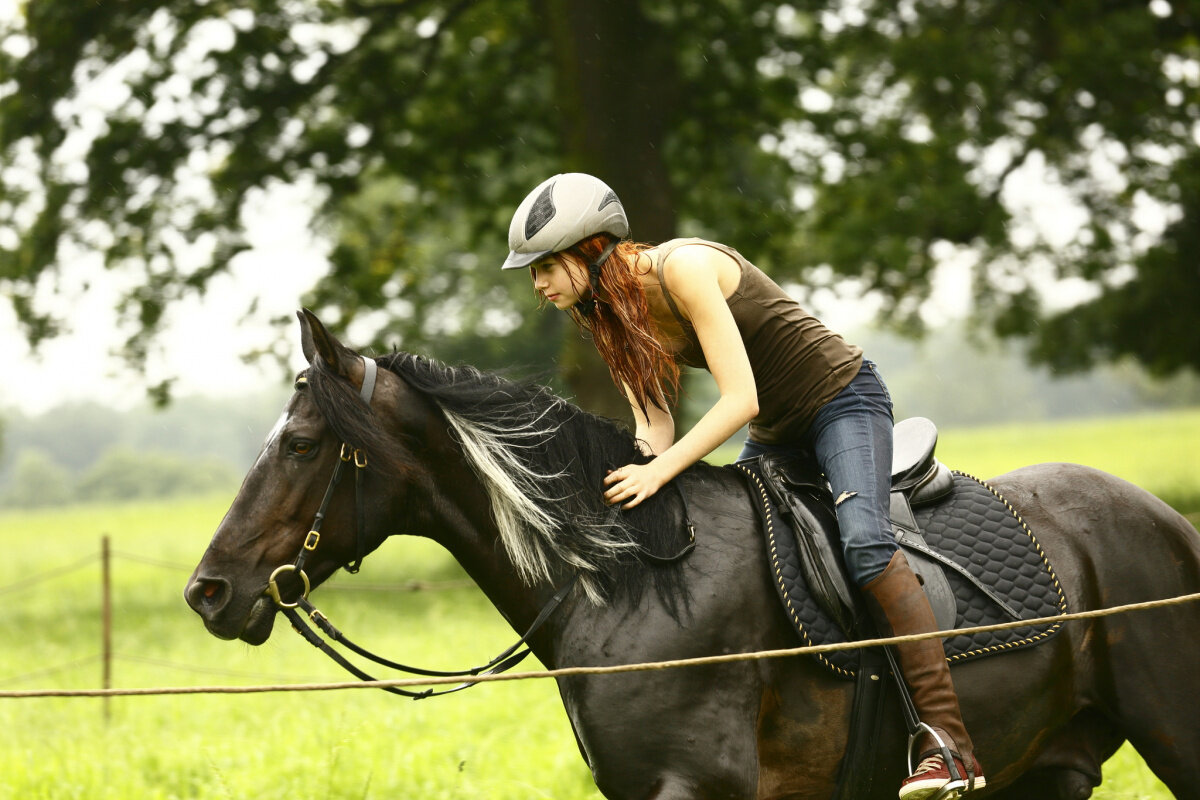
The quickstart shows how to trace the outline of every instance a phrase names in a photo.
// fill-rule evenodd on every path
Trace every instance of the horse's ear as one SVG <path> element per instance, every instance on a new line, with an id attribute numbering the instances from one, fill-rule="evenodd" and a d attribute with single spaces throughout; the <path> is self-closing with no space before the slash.
<path id="1" fill-rule="evenodd" d="M 320 321 L 311 312 L 306 309 L 300 309 L 297 313 L 301 329 L 301 344 L 303 356 L 307 362 L 311 363 L 316 351 L 313 336 L 313 326 L 322 327 Z"/>
<path id="2" fill-rule="evenodd" d="M 350 378 L 354 364 L 358 360 L 354 353 L 344 346 L 329 332 L 315 315 L 307 309 L 301 309 L 297 314 L 301 327 L 301 344 L 304 357 L 311 364 L 319 356 L 334 373 Z"/>

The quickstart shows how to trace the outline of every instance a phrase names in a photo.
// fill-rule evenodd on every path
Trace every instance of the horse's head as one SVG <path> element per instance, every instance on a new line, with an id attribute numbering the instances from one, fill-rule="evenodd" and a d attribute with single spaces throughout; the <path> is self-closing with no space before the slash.
<path id="1" fill-rule="evenodd" d="M 311 366 L 297 379 L 296 389 L 186 587 L 185 598 L 215 636 L 260 644 L 270 637 L 278 601 L 266 592 L 270 585 L 281 603 L 295 600 L 300 593 L 323 582 L 338 569 L 377 547 L 384 538 L 380 521 L 403 481 L 379 480 L 405 470 L 397 461 L 397 441 L 373 422 L 376 417 L 406 417 L 423 409 L 396 375 L 380 370 L 373 388 L 374 365 L 338 342 L 309 311 L 300 312 L 303 352 Z M 386 482 L 396 489 L 386 492 L 381 488 Z"/>
<path id="2" fill-rule="evenodd" d="M 470 367 L 451 367 L 415 355 L 398 353 L 379 359 L 379 368 L 336 340 L 312 314 L 301 311 L 303 351 L 310 364 L 185 589 L 186 600 L 214 635 L 259 644 L 269 637 L 277 609 L 377 547 L 391 533 L 416 533 L 439 541 L 492 596 L 555 585 L 572 572 L 580 572 L 579 584 L 593 602 L 601 603 L 614 585 L 637 591 L 646 578 L 635 553 L 678 551 L 682 512 L 677 502 L 656 500 L 621 515 L 604 503 L 601 488 L 606 471 L 643 457 L 630 431 L 584 412 L 533 382 L 517 382 Z M 656 583 L 673 572 L 654 570 Z"/>

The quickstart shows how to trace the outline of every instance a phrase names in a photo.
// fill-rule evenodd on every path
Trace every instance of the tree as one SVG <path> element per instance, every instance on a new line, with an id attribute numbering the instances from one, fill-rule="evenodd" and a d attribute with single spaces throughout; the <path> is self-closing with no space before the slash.
<path id="1" fill-rule="evenodd" d="M 80 474 L 92 464 L 99 454 L 125 440 L 134 421 L 130 416 L 91 402 L 65 404 L 46 414 L 30 416 L 17 412 L 12 413 L 8 447 L 14 457 L 31 448 L 45 453 L 49 459 L 74 475 Z"/>
<path id="2" fill-rule="evenodd" d="M 112 502 L 197 495 L 218 491 L 226 492 L 237 485 L 237 476 L 229 465 L 215 458 L 187 458 L 168 453 L 151 451 L 134 451 L 118 448 L 105 452 L 78 480 L 78 495 L 81 500 L 91 502 Z"/>
<path id="3" fill-rule="evenodd" d="M 163 0 L 101 4 L 41 0 L 0 37 L 0 209 L 0 282 L 34 343 L 58 328 L 35 299 L 72 246 L 101 250 L 113 267 L 142 271 L 119 310 L 134 329 L 126 353 L 137 364 L 171 303 L 206 286 L 241 248 L 241 211 L 254 188 L 311 179 L 324 192 L 320 215 L 335 243 L 330 274 L 314 290 L 311 301 L 339 329 L 355 322 L 373 332 L 378 346 L 423 344 L 500 361 L 543 362 L 559 348 L 561 320 L 528 313 L 528 287 L 492 272 L 503 254 L 508 215 L 529 187 L 556 170 L 581 169 L 603 175 L 626 200 L 637 237 L 655 242 L 676 234 L 713 235 L 738 246 L 779 279 L 820 285 L 851 275 L 882 298 L 893 324 L 915 326 L 940 254 L 961 251 L 974 255 L 978 309 L 1000 332 L 1030 336 L 1037 356 L 1066 368 L 1130 353 L 1163 372 L 1200 364 L 1198 337 L 1179 335 L 1182 315 L 1161 310 L 1200 298 L 1200 278 L 1189 258 L 1200 211 L 1196 19 L 1184 3 L 1096 0 L 1051 4 L 1009 0 L 916 0 L 888 3 L 619 0 L 387 0 L 206 2 Z M 1010 195 L 1016 178 L 1039 162 L 1086 218 L 1067 241 L 1048 239 L 1019 214 Z M 1031 278 L 1035 262 L 1052 275 L 1082 279 L 1098 293 L 1065 315 L 1041 304 Z M 598 408 L 590 375 L 616 397 L 575 335 L 558 355 L 579 398 Z M 98 78 L 124 81 L 128 93 L 95 120 L 75 102 L 80 85 Z M 1151 200 L 1164 206 L 1169 222 L 1160 237 L 1142 235 L 1138 217 Z"/>
<path id="4" fill-rule="evenodd" d="M 805 119 L 803 133 L 821 143 L 818 156 L 834 174 L 814 183 L 815 202 L 802 230 L 818 256 L 844 274 L 858 274 L 912 312 L 941 253 L 968 247 L 975 257 L 975 296 L 979 312 L 1002 335 L 1029 337 L 1033 357 L 1063 372 L 1086 368 L 1095 362 L 1132 356 L 1160 375 L 1200 365 L 1200 342 L 1190 321 L 1200 302 L 1200 275 L 1194 255 L 1200 232 L 1200 17 L 1195 2 L 1097 0 L 1051 3 L 1005 0 L 921 0 L 896 4 L 878 3 L 825 24 L 835 29 L 839 67 L 822 78 L 822 108 Z M 1048 277 L 1086 286 L 1086 299 L 1066 306 L 1037 288 Z M 1013 197 L 1030 172 L 1043 175 L 1042 197 Z"/>
<path id="5" fill-rule="evenodd" d="M 41 508 L 61 505 L 70 501 L 72 480 L 69 472 L 44 451 L 33 449 L 22 450 L 17 458 L 12 474 L 0 496 L 0 506 L 15 508 Z"/>
<path id="6" fill-rule="evenodd" d="M 792 107 L 793 79 L 760 76 L 754 62 L 770 51 L 804 49 L 773 24 L 771 4 L 721 3 L 702 10 L 623 0 L 598 6 L 589 2 L 394 2 L 298 3 L 260 0 L 237 7 L 187 0 L 96 5 L 50 0 L 27 6 L 23 30 L 6 38 L 6 95 L 0 102 L 0 149 L 30 184 L 6 178 L 2 198 L 18 211 L 0 262 L 0 277 L 33 342 L 55 333 L 58 323 L 39 310 L 33 294 L 71 244 L 103 251 L 110 264 L 144 272 L 119 309 L 134 330 L 126 354 L 139 363 L 169 304 L 207 284 L 242 246 L 239 217 L 249 189 L 310 176 L 325 190 L 325 219 L 351 221 L 341 228 L 330 276 L 312 298 L 342 328 L 370 309 L 389 308 L 393 323 L 380 329 L 380 346 L 399 331 L 403 344 L 440 325 L 460 334 L 476 309 L 496 309 L 510 328 L 505 347 L 545 341 L 548 324 L 520 313 L 491 267 L 503 256 L 507 216 L 530 186 L 555 170 L 584 169 L 602 173 L 624 196 L 642 239 L 672 236 L 678 215 L 719 208 L 726 224 L 753 220 L 766 232 L 786 218 L 786 170 L 756 143 Z M 86 79 L 123 73 L 129 95 L 92 130 L 71 100 Z M 388 192 L 394 227 L 354 224 L 353 215 L 379 187 Z M 436 309 L 443 298 L 455 298 L 458 308 L 438 319 L 412 311 Z M 188 242 L 209 252 L 199 267 L 187 261 Z M 74 149 L 84 156 L 67 164 L 63 153 Z"/>

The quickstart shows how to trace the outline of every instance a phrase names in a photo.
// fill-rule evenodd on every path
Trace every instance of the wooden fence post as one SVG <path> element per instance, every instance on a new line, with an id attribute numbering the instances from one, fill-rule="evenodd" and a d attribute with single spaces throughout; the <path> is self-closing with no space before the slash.
<path id="1" fill-rule="evenodd" d="M 102 568 L 102 689 L 111 689 L 112 665 L 112 618 L 111 595 L 111 557 L 110 538 L 106 533 L 102 538 L 101 556 Z M 110 722 L 111 717 L 110 698 L 106 695 L 103 699 L 103 715 L 106 724 Z"/>

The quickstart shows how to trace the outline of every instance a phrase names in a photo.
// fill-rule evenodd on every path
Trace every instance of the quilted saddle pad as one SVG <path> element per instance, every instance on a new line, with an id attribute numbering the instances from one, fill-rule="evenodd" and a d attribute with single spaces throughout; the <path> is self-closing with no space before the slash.
<path id="1" fill-rule="evenodd" d="M 1053 616 L 1068 612 L 1065 595 L 1050 563 L 1030 528 L 1011 506 L 988 484 L 964 473 L 954 472 L 954 487 L 944 498 L 930 505 L 912 509 L 928 548 L 953 562 L 1008 607 L 1008 611 L 955 568 L 942 567 L 955 598 L 957 628 L 979 627 L 1015 621 L 1009 610 L 1020 620 Z M 774 504 L 758 473 L 743 468 L 766 530 L 770 571 L 786 611 L 804 645 L 830 644 L 851 641 L 814 600 L 802 576 L 791 526 Z M 1055 623 L 955 636 L 943 639 L 948 661 L 954 663 L 1036 645 L 1048 640 L 1060 630 L 1062 623 Z M 847 650 L 813 655 L 838 677 L 854 679 L 862 650 Z"/>

